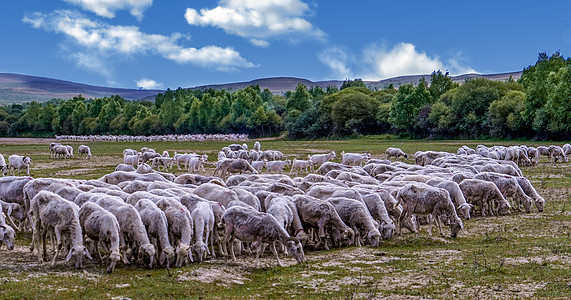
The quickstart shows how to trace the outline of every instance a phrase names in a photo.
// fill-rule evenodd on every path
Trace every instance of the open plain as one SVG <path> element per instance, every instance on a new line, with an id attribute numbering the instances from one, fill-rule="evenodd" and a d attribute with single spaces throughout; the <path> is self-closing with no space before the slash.
<path id="1" fill-rule="evenodd" d="M 37 263 L 36 255 L 29 252 L 31 233 L 18 233 L 14 251 L 0 248 L 0 299 L 59 299 L 82 298 L 92 299 L 195 298 L 291 298 L 454 299 L 518 299 L 522 298 L 567 299 L 571 296 L 571 169 L 569 163 L 551 163 L 543 156 L 538 166 L 522 167 L 523 172 L 546 201 L 544 212 L 516 213 L 507 216 L 477 217 L 464 222 L 464 228 L 456 239 L 427 236 L 425 225 L 417 235 L 408 233 L 380 242 L 380 247 L 348 247 L 324 251 L 305 250 L 307 264 L 296 264 L 292 257 L 282 258 L 286 267 L 276 267 L 273 256 L 267 251 L 260 265 L 254 265 L 253 257 L 239 256 L 236 262 L 224 257 L 171 269 L 157 268 L 148 270 L 141 266 L 118 265 L 114 273 L 107 274 L 104 265 L 89 261 L 83 271 L 77 271 L 70 265 L 60 261 L 54 268 L 48 263 Z M 122 162 L 122 150 L 150 147 L 160 153 L 165 150 L 174 153 L 193 152 L 210 156 L 205 171 L 212 175 L 217 152 L 229 142 L 84 143 L 90 146 L 94 156 L 91 160 L 80 159 L 77 154 L 71 159 L 50 159 L 48 146 L 50 139 L 0 139 L 0 151 L 6 158 L 13 153 L 32 157 L 31 176 L 35 178 L 46 177 L 85 179 L 95 179 L 113 171 L 116 165 Z M 322 153 L 332 150 L 338 152 L 370 152 L 373 158 L 387 158 L 383 151 L 389 147 L 398 147 L 410 155 L 419 150 L 429 150 L 455 152 L 462 144 L 474 148 L 478 145 L 549 145 L 549 142 L 515 141 L 433 141 L 385 140 L 377 135 L 364 138 L 330 141 L 323 140 L 311 141 L 262 140 L 262 148 L 281 150 L 288 159 L 306 158 L 307 154 Z M 81 143 L 67 143 L 76 149 Z M 174 167 L 175 176 L 183 173 Z M 405 160 L 412 164 L 414 159 Z"/>

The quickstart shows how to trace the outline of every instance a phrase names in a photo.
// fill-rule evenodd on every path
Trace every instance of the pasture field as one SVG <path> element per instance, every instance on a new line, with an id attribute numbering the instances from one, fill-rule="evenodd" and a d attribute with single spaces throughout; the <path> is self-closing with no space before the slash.
<path id="1" fill-rule="evenodd" d="M 423 226 L 418 234 L 405 233 L 381 244 L 379 248 L 353 247 L 321 251 L 304 249 L 308 262 L 297 266 L 293 258 L 283 258 L 286 267 L 275 267 L 275 260 L 268 251 L 257 266 L 253 262 L 253 258 L 241 256 L 235 262 L 223 257 L 170 270 L 170 276 L 165 268 L 148 270 L 140 266 L 117 266 L 114 273 L 107 275 L 105 266 L 89 261 L 84 270 L 78 271 L 61 261 L 53 267 L 48 263 L 38 263 L 36 255 L 29 252 L 31 233 L 18 234 L 14 251 L 0 250 L 0 299 L 60 299 L 83 298 L 87 299 L 202 298 L 265 298 L 414 299 L 428 298 L 445 299 L 516 299 L 524 298 L 565 299 L 571 298 L 571 169 L 569 163 L 551 164 L 544 156 L 538 166 L 522 167 L 522 171 L 546 200 L 545 210 L 541 213 L 516 213 L 508 216 L 475 218 L 464 222 L 464 228 L 456 239 L 426 236 L 427 226 Z M 195 152 L 210 155 L 206 173 L 212 174 L 218 150 L 230 142 L 82 143 L 90 146 L 94 157 L 90 160 L 78 159 L 57 160 L 49 158 L 48 139 L 0 139 L 0 151 L 6 158 L 11 154 L 29 155 L 32 159 L 31 176 L 85 179 L 94 179 L 112 171 L 117 164 L 122 162 L 122 151 L 126 148 L 139 149 L 144 146 L 161 151 Z M 492 141 L 432 141 L 386 140 L 379 137 L 367 137 L 358 139 L 331 141 L 308 141 L 262 140 L 262 149 L 279 149 L 289 158 L 306 158 L 308 154 L 335 150 L 340 158 L 340 152 L 370 152 L 374 158 L 385 158 L 384 151 L 387 147 L 398 147 L 410 155 L 419 150 L 430 150 L 454 152 L 463 144 L 474 148 L 478 145 L 550 145 L 544 142 Z M 81 143 L 66 143 L 77 148 Z M 174 167 L 175 175 L 183 173 Z"/>

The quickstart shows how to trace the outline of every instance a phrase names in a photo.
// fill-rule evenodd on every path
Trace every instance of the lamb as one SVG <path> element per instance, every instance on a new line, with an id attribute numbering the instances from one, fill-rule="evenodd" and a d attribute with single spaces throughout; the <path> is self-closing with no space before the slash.
<path id="1" fill-rule="evenodd" d="M 271 171 L 276 171 L 280 173 L 280 175 L 283 171 L 283 168 L 287 166 L 291 165 L 291 160 L 286 160 L 284 161 L 271 161 L 267 162 L 266 167 L 266 173 L 268 173 Z"/>
<path id="2" fill-rule="evenodd" d="M 0 155 L 0 171 L 2 172 L 2 176 L 6 176 L 8 172 L 8 167 L 5 160 L 4 156 L 1 153 Z"/>
<path id="3" fill-rule="evenodd" d="M 169 239 L 174 247 L 176 248 L 176 266 L 180 267 L 185 263 L 189 257 L 191 262 L 194 262 L 190 248 L 192 239 L 193 221 L 189 211 L 186 207 L 176 200 L 165 198 L 157 202 L 156 205 L 165 213 L 169 227 Z"/>
<path id="4" fill-rule="evenodd" d="M 308 155 L 308 160 L 311 161 L 312 167 L 317 165 L 321 165 L 328 161 L 333 159 L 336 157 L 336 153 L 334 151 L 330 151 L 332 152 L 326 154 L 322 154 Z"/>
<path id="5" fill-rule="evenodd" d="M 53 142 L 49 144 L 50 154 L 50 158 L 55 158 L 56 155 L 54 150 L 56 146 L 59 146 L 63 144 L 59 143 L 55 143 Z"/>
<path id="6" fill-rule="evenodd" d="M 35 219 L 33 230 L 34 239 L 37 243 L 38 255 L 38 260 L 41 260 L 42 256 L 40 252 L 40 244 L 43 240 L 43 257 L 47 260 L 46 241 L 46 236 L 48 232 L 54 232 L 56 239 L 55 253 L 51 265 L 55 265 L 56 260 L 64 241 L 71 242 L 71 247 L 65 261 L 69 261 L 73 257 L 75 260 L 75 267 L 80 270 L 83 266 L 83 257 L 86 256 L 90 259 L 92 259 L 90 254 L 83 244 L 83 236 L 78 214 L 79 208 L 74 204 L 49 191 L 40 191 L 31 201 L 31 213 Z"/>
<path id="7" fill-rule="evenodd" d="M 195 243 L 193 249 L 197 254 L 198 261 L 200 262 L 204 259 L 206 254 L 210 254 L 211 252 L 208 247 L 208 242 L 214 254 L 214 231 L 214 225 L 215 219 L 213 210 L 210 204 L 206 202 L 198 202 L 191 214 L 192 219 L 194 223 L 194 237 Z"/>
<path id="8" fill-rule="evenodd" d="M 386 240 L 391 238 L 394 236 L 395 226 L 389 215 L 384 202 L 380 196 L 376 193 L 372 193 L 367 195 L 363 196 L 363 200 L 371 216 L 374 220 L 378 222 L 379 226 L 379 231 L 382 238 Z"/>
<path id="9" fill-rule="evenodd" d="M 261 145 L 259 141 L 256 141 L 254 144 L 254 149 L 256 152 L 260 152 L 261 150 Z"/>
<path id="10" fill-rule="evenodd" d="M 300 219 L 305 226 L 316 227 L 318 228 L 318 232 L 319 244 L 323 243 L 324 247 L 329 250 L 326 240 L 325 229 L 331 227 L 342 233 L 342 239 L 347 240 L 354 240 L 355 232 L 343 222 L 332 204 L 313 197 L 302 195 L 297 195 L 293 197 L 293 201 L 299 214 Z"/>
<path id="11" fill-rule="evenodd" d="M 160 167 L 163 167 L 163 171 L 164 170 L 171 168 L 173 163 L 174 163 L 174 158 L 172 158 L 159 156 L 157 157 L 152 158 L 152 162 L 151 167 L 152 169 L 157 168 L 157 170 L 160 170 Z"/>
<path id="12" fill-rule="evenodd" d="M 399 219 L 399 233 L 404 225 L 404 221 L 410 214 L 423 215 L 429 215 L 429 229 L 428 233 L 431 237 L 432 222 L 437 222 L 440 234 L 444 237 L 440 222 L 440 215 L 445 215 L 450 221 L 451 237 L 455 238 L 463 226 L 461 219 L 457 216 L 455 208 L 450 198 L 449 194 L 446 190 L 439 188 L 434 188 L 426 185 L 408 184 L 399 190 L 396 198 L 403 207 L 403 213 Z"/>
<path id="13" fill-rule="evenodd" d="M 551 159 L 552 163 L 554 163 L 560 160 L 563 162 L 567 163 L 568 162 L 568 158 L 567 156 L 561 147 L 553 145 L 550 145 L 548 148 L 549 156 Z"/>
<path id="14" fill-rule="evenodd" d="M 204 166 L 204 162 L 205 164 L 207 160 L 207 156 L 205 155 L 203 155 L 199 157 L 194 157 L 189 159 L 188 164 L 188 171 L 191 172 L 195 172 L 200 168 L 202 168 L 202 171 L 205 172 Z"/>
<path id="15" fill-rule="evenodd" d="M 165 213 L 152 201 L 148 199 L 141 199 L 134 205 L 137 210 L 146 229 L 150 241 L 154 246 L 159 254 L 159 258 L 158 260 L 159 264 L 169 266 L 174 262 L 175 256 L 175 250 L 171 245 L 169 240 L 168 223 Z"/>
<path id="16" fill-rule="evenodd" d="M 120 239 L 119 235 L 120 229 L 117 219 L 114 215 L 107 211 L 97 204 L 92 202 L 87 202 L 82 205 L 79 211 L 79 221 L 85 235 L 95 242 L 95 248 L 97 253 L 99 254 L 98 246 L 99 242 L 103 245 L 105 250 L 110 252 L 105 256 L 110 259 L 110 263 L 107 269 L 107 273 L 113 273 L 116 264 L 122 257 L 120 253 Z"/>
<path id="17" fill-rule="evenodd" d="M 352 199 L 341 197 L 334 197 L 327 200 L 328 202 L 332 204 L 344 223 L 351 227 L 355 233 L 354 244 L 358 246 L 362 245 L 361 240 L 361 236 L 365 236 L 368 243 L 373 247 L 378 247 L 381 236 L 377 228 L 378 224 L 373 219 L 364 203 Z"/>
<path id="18" fill-rule="evenodd" d="M 394 157 L 396 159 L 403 157 L 406 159 L 408 158 L 408 155 L 401 150 L 402 149 L 391 147 L 390 147 L 386 149 L 385 152 L 387 155 L 387 159 L 389 159 L 392 157 Z"/>
<path id="19" fill-rule="evenodd" d="M 289 235 L 286 230 L 281 227 L 273 216 L 268 214 L 254 211 L 254 210 L 236 206 L 227 210 L 222 219 L 225 226 L 225 231 L 224 242 L 232 245 L 235 237 L 243 242 L 256 242 L 257 249 L 256 254 L 256 263 L 261 253 L 263 243 L 270 243 L 272 252 L 276 258 L 278 266 L 282 266 L 277 252 L 275 246 L 276 242 L 280 242 L 285 245 L 289 253 L 300 263 L 305 262 L 305 257 L 303 251 L 303 247 L 298 239 Z M 234 247 L 230 247 L 232 259 L 235 260 Z"/>
<path id="20" fill-rule="evenodd" d="M 131 165 L 131 166 L 136 167 L 138 166 L 140 161 L 141 155 L 142 154 L 138 153 L 134 155 L 125 155 L 124 158 L 124 164 Z"/>
<path id="21" fill-rule="evenodd" d="M 142 154 L 140 157 L 140 162 L 145 163 L 146 163 L 151 160 L 157 157 L 162 157 L 160 154 L 153 151 L 147 151 L 143 152 L 142 150 Z"/>
<path id="22" fill-rule="evenodd" d="M 290 176 L 294 170 L 298 170 L 301 172 L 303 168 L 305 171 L 305 173 L 308 173 L 308 167 L 309 169 L 312 165 L 312 162 L 309 160 L 299 160 L 294 158 L 292 162 L 292 166 L 290 172 Z"/>
<path id="23" fill-rule="evenodd" d="M 355 165 L 362 166 L 362 164 L 372 158 L 369 152 L 363 154 L 355 153 L 345 153 L 343 150 L 342 155 L 342 163 L 348 165 Z"/>
<path id="24" fill-rule="evenodd" d="M 459 185 L 465 198 L 468 203 L 478 206 L 480 209 L 480 215 L 482 216 L 498 214 L 503 215 L 509 214 L 509 211 L 511 207 L 498 188 L 493 182 L 486 181 L 478 179 L 464 179 Z"/>
<path id="25" fill-rule="evenodd" d="M 131 258 L 136 254 L 138 259 L 142 259 L 147 268 L 152 268 L 153 263 L 156 251 L 155 247 L 150 242 L 145 227 L 138 212 L 133 206 L 123 202 L 120 198 L 112 196 L 104 196 L 96 201 L 96 203 L 114 215 L 117 219 L 120 226 L 120 244 L 130 246 L 132 250 L 131 254 Z M 126 259 L 124 253 L 124 261 L 131 261 Z"/>
<path id="26" fill-rule="evenodd" d="M 258 173 L 262 173 L 261 172 L 263 168 L 267 162 L 267 159 L 263 159 L 265 160 L 257 161 L 253 161 L 252 160 L 251 165 Z M 295 159 L 294 160 L 295 162 Z"/>
<path id="27" fill-rule="evenodd" d="M 524 193 L 530 197 L 534 200 L 535 205 L 539 212 L 542 212 L 544 208 L 545 203 L 545 199 L 539 195 L 528 179 L 524 177 L 518 176 L 520 177 L 515 177 L 518 183 L 524 192 Z"/>
<path id="28" fill-rule="evenodd" d="M 181 205 L 182 203 L 189 211 L 193 211 L 198 203 L 204 202 L 210 205 L 214 215 L 214 220 L 216 225 L 219 226 L 223 215 L 226 211 L 225 207 L 221 204 L 217 202 L 208 200 L 192 194 L 188 194 L 180 198 Z M 225 255 L 223 247 L 221 243 L 221 239 L 215 230 L 213 230 L 212 234 L 214 241 L 218 243 L 218 248 L 222 255 Z M 212 252 L 213 257 L 217 257 L 214 251 Z"/>
<path id="29" fill-rule="evenodd" d="M 80 145 L 78 148 L 78 152 L 81 157 L 84 153 L 86 157 L 86 159 L 90 159 L 92 156 L 91 151 L 89 146 L 85 145 Z"/>
<path id="30" fill-rule="evenodd" d="M 482 172 L 474 176 L 475 179 L 480 179 L 493 182 L 498 188 L 504 197 L 508 198 L 509 197 L 513 198 L 516 204 L 519 210 L 522 203 L 527 213 L 531 212 L 532 200 L 530 197 L 525 194 L 515 178 L 508 175 L 490 172 Z"/>
<path id="31" fill-rule="evenodd" d="M 15 170 L 17 170 L 19 176 L 21 168 L 22 169 L 26 169 L 28 177 L 29 175 L 30 177 L 30 170 L 29 172 L 31 161 L 32 161 L 30 157 L 17 155 L 14 154 L 9 156 L 8 161 L 9 161 L 8 165 L 11 170 L 11 174 L 14 175 Z"/>
<path id="32" fill-rule="evenodd" d="M 8 250 L 10 250 L 10 251 L 14 249 L 15 237 L 15 233 L 14 229 L 10 226 L 6 224 L 3 214 L 0 211 L 0 247 L 4 244 L 6 245 Z"/>
<path id="33" fill-rule="evenodd" d="M 137 151 L 132 149 L 124 149 L 123 152 L 123 156 L 132 155 L 137 155 Z"/>

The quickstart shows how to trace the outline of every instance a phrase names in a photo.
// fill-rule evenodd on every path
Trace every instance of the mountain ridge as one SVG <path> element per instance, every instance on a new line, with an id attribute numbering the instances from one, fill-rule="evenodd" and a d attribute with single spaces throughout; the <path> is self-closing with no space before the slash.
<path id="1" fill-rule="evenodd" d="M 156 95 L 165 90 L 154 90 L 119 88 L 103 87 L 44 77 L 20 74 L 6 73 L 0 73 L 0 104 L 20 103 L 34 101 L 44 102 L 54 98 L 70 99 L 80 94 L 85 98 L 97 98 L 114 95 L 118 95 L 128 100 L 153 100 Z M 224 89 L 232 91 L 258 84 L 262 90 L 268 88 L 273 94 L 282 95 L 287 91 L 294 91 L 298 83 L 302 83 L 309 87 L 320 87 L 324 89 L 328 86 L 340 87 L 344 81 L 338 80 L 313 81 L 301 78 L 285 77 L 275 77 L 255 79 L 250 81 L 215 84 L 188 87 L 192 89 Z M 430 83 L 430 74 L 423 75 L 412 75 L 402 76 L 376 81 L 364 81 L 367 87 L 374 89 L 382 89 L 392 83 L 396 88 L 405 83 L 416 84 L 422 77 Z M 477 74 L 473 73 L 454 76 L 450 76 L 453 81 L 461 83 L 470 78 L 482 77 L 492 80 L 506 80 L 511 76 L 515 81 L 521 77 L 521 71 L 490 74 Z"/>

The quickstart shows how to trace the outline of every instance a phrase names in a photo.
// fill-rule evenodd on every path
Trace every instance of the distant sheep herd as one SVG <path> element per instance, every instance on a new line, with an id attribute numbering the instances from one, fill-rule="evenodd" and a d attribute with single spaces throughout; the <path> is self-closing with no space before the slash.
<path id="1" fill-rule="evenodd" d="M 442 225 L 449 226 L 451 237 L 455 238 L 464 227 L 463 221 L 475 216 L 505 215 L 514 212 L 543 212 L 545 200 L 522 174 L 520 166 L 537 164 L 539 155 L 548 156 L 552 162 L 568 162 L 567 155 L 571 154 L 571 145 L 543 147 L 514 146 L 510 147 L 480 145 L 473 149 L 463 145 L 456 153 L 419 151 L 414 154 L 415 164 L 406 163 L 407 154 L 397 148 L 388 148 L 385 153 L 389 159 L 373 159 L 369 153 L 341 153 L 341 163 L 333 162 L 337 155 L 334 151 L 321 154 L 308 155 L 307 159 L 284 159 L 285 155 L 277 150 L 262 150 L 260 142 L 256 142 L 250 151 L 247 144 L 232 144 L 219 151 L 213 176 L 206 175 L 204 165 L 209 157 L 203 154 L 158 152 L 149 148 L 123 150 L 123 163 L 118 165 L 115 171 L 95 180 L 82 180 L 10 176 L 0 178 L 0 198 L 3 212 L 0 216 L 0 245 L 5 244 L 9 250 L 13 250 L 16 231 L 32 231 L 33 240 L 30 249 L 37 252 L 38 260 L 51 260 L 55 265 L 61 253 L 78 268 L 82 268 L 84 257 L 106 263 L 108 273 L 113 271 L 117 263 L 130 264 L 140 263 L 149 268 L 156 266 L 177 267 L 219 255 L 236 259 L 236 255 L 255 253 L 256 261 L 268 245 L 279 266 L 280 254 L 291 255 L 298 263 L 305 262 L 304 248 L 327 249 L 354 245 L 378 247 L 381 240 L 403 234 L 403 228 L 418 234 L 420 225 L 427 223 L 429 236 L 433 225 L 438 227 L 440 235 L 444 236 Z M 27 169 L 29 175 L 30 157 L 11 155 L 7 166 L 1 154 L 0 163 L 3 172 Z M 52 142 L 49 146 L 51 158 L 64 159 L 73 157 L 73 147 Z M 92 155 L 88 146 L 82 145 L 77 152 L 89 159 Z M 176 176 L 169 172 L 174 166 L 188 173 Z M 290 175 L 301 173 L 309 175 L 294 177 L 282 174 L 289 166 Z M 48 240 L 52 241 L 52 251 L 47 251 Z"/>
<path id="2" fill-rule="evenodd" d="M 137 136 L 127 135 L 83 135 L 79 136 L 73 135 L 55 135 L 56 141 L 100 142 L 176 142 L 199 141 L 245 141 L 249 138 L 247 134 L 171 134 L 169 135 Z"/>

